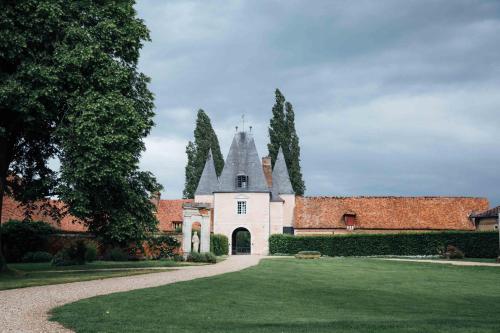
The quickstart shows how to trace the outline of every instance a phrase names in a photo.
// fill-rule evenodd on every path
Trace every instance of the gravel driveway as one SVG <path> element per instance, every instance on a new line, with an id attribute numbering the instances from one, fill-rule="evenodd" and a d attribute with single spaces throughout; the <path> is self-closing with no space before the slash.
<path id="1" fill-rule="evenodd" d="M 222 262 L 214 265 L 180 267 L 172 271 L 140 275 L 70 283 L 0 291 L 0 332 L 72 332 L 57 323 L 48 321 L 48 311 L 55 307 L 82 299 L 91 297 L 136 289 L 152 287 L 231 272 L 238 271 L 257 264 L 262 257 L 249 255 L 247 256 L 231 256 Z"/>

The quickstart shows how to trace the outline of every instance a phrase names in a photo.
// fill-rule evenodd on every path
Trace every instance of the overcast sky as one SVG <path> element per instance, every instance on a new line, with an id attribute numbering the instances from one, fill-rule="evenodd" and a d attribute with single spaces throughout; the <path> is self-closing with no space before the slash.
<path id="1" fill-rule="evenodd" d="M 301 145 L 302 170 L 307 188 L 306 195 L 350 196 L 355 195 L 396 195 L 413 196 L 428 195 L 483 196 L 489 198 L 492 206 L 500 203 L 500 1 L 197 1 L 138 1 L 136 8 L 150 29 L 152 41 L 143 47 L 139 69 L 152 78 L 151 89 L 156 97 L 156 127 L 146 141 L 147 150 L 141 161 L 142 167 L 153 172 L 165 188 L 162 197 L 181 198 L 184 183 L 185 145 L 192 139 L 196 112 L 201 107 L 207 112 L 218 135 L 223 155 L 227 154 L 233 135 L 243 113 L 253 130 L 260 156 L 267 155 L 267 128 L 274 99 L 274 88 L 279 88 L 295 108 L 297 129 Z"/>

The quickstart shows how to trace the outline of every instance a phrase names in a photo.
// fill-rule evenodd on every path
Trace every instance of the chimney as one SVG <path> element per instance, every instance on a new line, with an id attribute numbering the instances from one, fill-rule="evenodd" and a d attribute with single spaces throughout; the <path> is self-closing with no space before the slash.
<path id="1" fill-rule="evenodd" d="M 267 156 L 263 157 L 262 158 L 262 166 L 263 170 L 266 180 L 267 184 L 269 188 L 272 188 L 272 172 L 271 161 L 271 157 Z"/>

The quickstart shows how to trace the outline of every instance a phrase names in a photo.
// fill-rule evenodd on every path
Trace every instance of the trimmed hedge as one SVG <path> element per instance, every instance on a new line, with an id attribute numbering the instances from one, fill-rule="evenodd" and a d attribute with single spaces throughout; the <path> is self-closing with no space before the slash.
<path id="1" fill-rule="evenodd" d="M 361 256 L 384 255 L 437 255 L 439 250 L 451 244 L 463 251 L 466 257 L 483 258 L 496 258 L 498 254 L 499 236 L 497 232 L 430 232 L 425 233 L 377 234 L 361 234 L 330 236 L 298 236 L 279 234 L 270 236 L 269 240 L 270 254 L 295 254 L 301 251 L 318 251 L 325 255 L 332 256 Z"/>
<path id="2" fill-rule="evenodd" d="M 214 253 L 216 256 L 227 255 L 228 255 L 229 249 L 228 243 L 228 239 L 225 235 L 219 234 L 212 234 L 210 237 L 210 252 Z"/>

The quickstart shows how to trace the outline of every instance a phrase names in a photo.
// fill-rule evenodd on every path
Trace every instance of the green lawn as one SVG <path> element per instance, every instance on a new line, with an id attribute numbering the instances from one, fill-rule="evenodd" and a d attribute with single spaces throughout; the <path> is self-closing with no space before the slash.
<path id="1" fill-rule="evenodd" d="M 367 259 L 333 259 L 314 260 L 282 259 L 263 260 L 260 265 L 239 272 L 159 287 L 97 297 L 84 300 L 55 309 L 51 318 L 78 332 L 324 332 L 500 332 L 500 318 L 497 314 L 500 301 L 500 269 L 495 267 L 464 267 L 414 262 L 396 262 Z"/>
<path id="2" fill-rule="evenodd" d="M 123 262 L 105 261 L 97 261 L 83 265 L 67 266 L 58 267 L 52 266 L 48 263 L 25 263 L 9 264 L 9 268 L 11 272 L 0 274 L 0 290 L 63 283 L 89 280 L 116 277 L 159 272 L 157 269 L 146 269 L 152 267 L 175 267 L 195 264 L 194 263 L 154 260 L 146 261 L 127 261 Z M 102 271 L 102 269 L 114 269 L 109 271 Z"/>
<path id="3" fill-rule="evenodd" d="M 45 271 L 49 270 L 53 271 L 56 270 L 60 271 L 67 270 L 79 270 L 83 269 L 85 270 L 94 269 L 137 268 L 160 267 L 173 267 L 193 265 L 200 265 L 196 263 L 184 262 L 178 262 L 170 260 L 145 260 L 143 261 L 96 261 L 83 265 L 61 266 L 53 266 L 49 263 L 21 263 L 9 264 L 9 268 L 24 271 Z"/>

